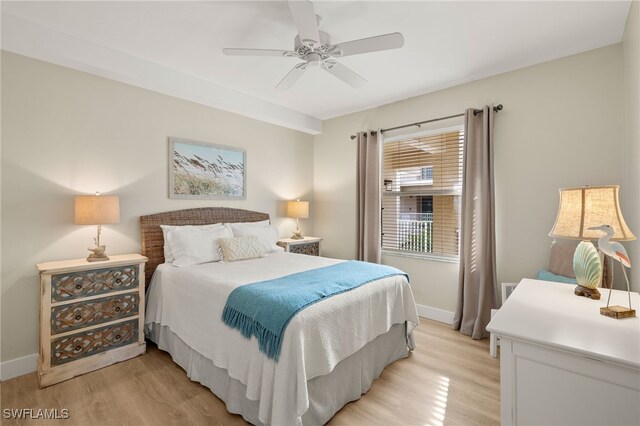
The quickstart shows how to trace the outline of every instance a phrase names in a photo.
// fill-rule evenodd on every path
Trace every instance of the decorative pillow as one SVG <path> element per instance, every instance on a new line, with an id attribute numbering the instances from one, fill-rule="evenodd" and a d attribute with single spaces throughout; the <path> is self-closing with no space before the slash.
<path id="1" fill-rule="evenodd" d="M 574 278 L 567 277 L 560 275 L 555 274 L 551 272 L 544 270 L 539 270 L 537 277 L 538 280 L 550 281 L 569 284 L 577 284 L 577 280 Z"/>
<path id="2" fill-rule="evenodd" d="M 176 228 L 199 228 L 203 229 L 210 228 L 222 227 L 225 225 L 221 223 L 216 224 L 202 225 L 185 225 L 181 226 L 171 225 L 160 225 L 163 235 L 164 247 L 163 245 L 165 263 L 174 263 L 174 256 L 171 250 L 171 246 L 168 242 L 168 238 L 167 236 L 170 231 Z"/>
<path id="3" fill-rule="evenodd" d="M 256 236 L 243 236 L 224 239 L 220 239 L 219 241 L 224 260 L 230 262 L 261 257 L 265 257 L 266 255 L 263 244 L 261 242 Z"/>
<path id="4" fill-rule="evenodd" d="M 208 227 L 186 226 L 177 227 L 168 232 L 167 236 L 171 251 L 174 257 L 173 266 L 181 267 L 210 262 L 220 261 L 221 259 L 218 248 L 220 239 L 233 237 L 231 229 L 224 225 L 219 227 Z"/>
<path id="5" fill-rule="evenodd" d="M 573 242 L 556 242 L 552 244 L 548 264 L 546 269 L 551 273 L 565 277 L 575 278 L 575 273 L 573 267 L 573 259 L 576 248 L 576 244 Z"/>
<path id="6" fill-rule="evenodd" d="M 231 223 L 229 224 L 233 232 L 234 237 L 251 236 L 255 236 L 263 244 L 265 252 L 268 253 L 284 250 L 276 244 L 279 238 L 277 229 L 270 225 L 258 222 L 256 223 Z"/>

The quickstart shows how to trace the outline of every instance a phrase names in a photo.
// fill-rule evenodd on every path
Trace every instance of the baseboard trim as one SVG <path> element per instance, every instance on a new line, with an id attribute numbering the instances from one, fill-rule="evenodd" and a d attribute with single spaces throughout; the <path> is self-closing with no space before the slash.
<path id="1" fill-rule="evenodd" d="M 0 363 L 0 380 L 4 381 L 16 377 L 34 372 L 37 370 L 37 360 L 38 354 L 36 353 Z"/>
<path id="2" fill-rule="evenodd" d="M 417 304 L 418 316 L 422 317 L 451 325 L 453 322 L 454 312 L 444 310 L 436 308 L 430 306 Z"/>

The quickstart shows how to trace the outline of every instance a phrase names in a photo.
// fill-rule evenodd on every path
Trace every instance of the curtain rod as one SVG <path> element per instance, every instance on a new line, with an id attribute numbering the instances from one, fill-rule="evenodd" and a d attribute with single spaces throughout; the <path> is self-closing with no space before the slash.
<path id="1" fill-rule="evenodd" d="M 423 121 L 404 125 L 390 128 L 382 129 L 380 130 L 381 134 L 387 131 L 397 130 L 403 128 L 415 126 L 419 127 L 423 124 L 444 120 L 459 117 L 465 116 L 465 112 L 460 114 L 452 115 Z M 495 112 L 501 111 L 503 108 L 503 104 L 497 104 L 499 105 L 492 107 Z M 474 109 L 474 115 L 483 111 L 480 109 Z M 356 135 L 351 135 L 350 137 L 352 140 L 356 138 Z M 372 130 L 371 135 L 373 135 L 377 132 L 373 131 Z"/>

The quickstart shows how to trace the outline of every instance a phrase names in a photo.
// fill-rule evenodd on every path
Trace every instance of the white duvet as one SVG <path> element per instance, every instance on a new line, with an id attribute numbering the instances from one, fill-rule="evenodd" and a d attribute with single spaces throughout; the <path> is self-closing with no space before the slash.
<path id="1" fill-rule="evenodd" d="M 239 332 L 228 327 L 221 321 L 221 314 L 229 294 L 235 287 L 342 262 L 334 259 L 280 252 L 261 258 L 229 263 L 210 263 L 182 268 L 161 264 L 154 274 L 147 297 L 146 324 L 156 323 L 167 327 L 189 346 L 213 362 L 215 366 L 226 369 L 229 375 L 247 386 L 247 399 L 259 401 L 259 418 L 262 423 L 285 424 L 300 424 L 302 416 L 309 407 L 307 380 L 330 373 L 337 363 L 353 354 L 376 337 L 387 332 L 395 324 L 407 322 L 408 346 L 413 349 L 411 332 L 419 321 L 411 289 L 404 276 L 389 277 L 323 300 L 300 311 L 289 323 L 284 334 L 280 359 L 277 363 L 260 352 L 255 337 L 246 340 Z"/>

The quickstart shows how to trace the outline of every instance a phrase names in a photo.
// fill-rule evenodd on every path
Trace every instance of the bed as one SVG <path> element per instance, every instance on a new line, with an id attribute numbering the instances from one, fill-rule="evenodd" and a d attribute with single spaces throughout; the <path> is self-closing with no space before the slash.
<path id="1" fill-rule="evenodd" d="M 160 349 L 170 353 L 174 361 L 183 368 L 191 379 L 206 386 L 225 403 L 229 412 L 242 415 L 244 419 L 253 424 L 324 424 L 347 403 L 359 399 L 388 364 L 407 356 L 414 347 L 412 331 L 418 323 L 416 307 L 406 276 L 396 275 L 377 280 L 349 291 L 326 298 L 298 312 L 287 325 L 282 340 L 282 350 L 277 362 L 261 353 L 255 338 L 249 339 L 221 322 L 221 314 L 230 293 L 242 285 L 338 264 L 345 261 L 285 252 L 272 252 L 267 257 L 231 262 L 214 262 L 179 268 L 164 262 L 162 225 L 201 225 L 219 223 L 256 222 L 270 219 L 267 214 L 245 210 L 225 208 L 199 208 L 149 215 L 140 217 L 143 254 L 150 259 L 145 268 L 148 282 L 145 333 Z"/>

